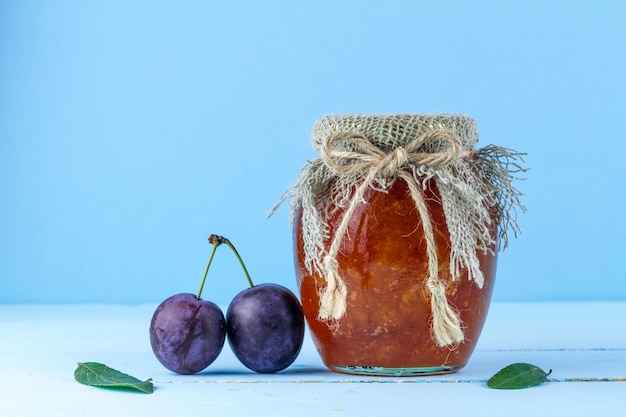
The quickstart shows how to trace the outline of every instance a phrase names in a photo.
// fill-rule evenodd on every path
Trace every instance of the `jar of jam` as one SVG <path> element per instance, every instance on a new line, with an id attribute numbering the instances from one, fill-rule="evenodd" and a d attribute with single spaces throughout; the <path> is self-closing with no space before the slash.
<path id="1" fill-rule="evenodd" d="M 344 373 L 392 376 L 408 376 L 454 372 L 466 364 L 477 342 L 486 318 L 495 279 L 497 252 L 507 244 L 507 228 L 517 229 L 511 211 L 521 208 L 518 191 L 511 185 L 512 173 L 521 170 L 519 153 L 492 145 L 475 151 L 478 135 L 475 121 L 469 116 L 453 114 L 418 114 L 414 115 L 328 115 L 315 122 L 312 143 L 322 156 L 304 166 L 299 179 L 286 195 L 291 198 L 296 273 L 304 312 L 316 347 L 325 365 L 331 370 Z"/>

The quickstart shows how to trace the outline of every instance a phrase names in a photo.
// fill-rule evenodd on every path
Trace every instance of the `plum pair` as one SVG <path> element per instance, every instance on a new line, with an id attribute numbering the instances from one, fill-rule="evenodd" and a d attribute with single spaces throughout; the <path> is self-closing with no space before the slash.
<path id="1" fill-rule="evenodd" d="M 245 367 L 260 373 L 273 373 L 285 369 L 295 361 L 302 346 L 304 335 L 304 316 L 300 302 L 290 290 L 280 285 L 270 283 L 254 285 L 242 259 L 232 243 L 222 236 L 210 235 L 209 240 L 213 248 L 197 295 L 186 293 L 176 294 L 163 301 L 156 309 L 150 324 L 150 339 L 153 352 L 164 367 L 178 374 L 194 374 L 207 368 L 221 354 L 226 337 L 235 355 Z M 250 287 L 237 294 L 228 307 L 226 317 L 215 303 L 200 298 L 206 277 L 217 247 L 224 243 L 232 249 L 244 270 Z"/>

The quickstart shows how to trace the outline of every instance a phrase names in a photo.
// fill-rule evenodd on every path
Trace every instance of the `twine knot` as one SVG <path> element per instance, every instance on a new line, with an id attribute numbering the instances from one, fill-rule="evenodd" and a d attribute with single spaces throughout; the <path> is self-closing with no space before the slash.
<path id="1" fill-rule="evenodd" d="M 357 188 L 336 231 L 322 266 L 326 285 L 320 296 L 319 318 L 323 320 L 339 320 L 345 313 L 347 308 L 345 283 L 339 274 L 339 265 L 336 259 L 341 242 L 347 231 L 349 222 L 368 188 L 378 176 L 403 178 L 407 184 L 411 195 L 422 221 L 429 263 L 427 285 L 431 294 L 431 309 L 433 316 L 433 333 L 439 345 L 446 346 L 461 342 L 464 338 L 459 317 L 449 305 L 445 293 L 445 285 L 439 280 L 437 254 L 434 235 L 428 209 L 422 192 L 411 172 L 407 168 L 414 166 L 423 166 L 435 169 L 443 167 L 470 153 L 463 151 L 460 139 L 453 133 L 446 130 L 434 129 L 423 133 L 405 145 L 386 150 L 377 146 L 361 134 L 353 132 L 338 132 L 329 136 L 323 141 L 320 151 L 323 162 L 338 175 L 367 173 L 365 179 Z"/>
<path id="2" fill-rule="evenodd" d="M 447 165 L 461 157 L 466 155 L 470 152 L 463 152 L 461 140 L 452 132 L 445 130 L 430 130 L 418 136 L 404 146 L 397 146 L 389 151 L 380 148 L 371 142 L 367 137 L 355 132 L 338 132 L 328 137 L 322 144 L 320 151 L 322 159 L 326 165 L 338 174 L 346 174 L 362 172 L 373 170 L 385 176 L 396 176 L 398 172 L 411 165 L 438 168 Z"/>
<path id="3" fill-rule="evenodd" d="M 397 172 L 405 167 L 409 162 L 409 155 L 405 148 L 401 146 L 399 146 L 396 148 L 381 161 L 382 168 L 380 170 L 381 174 L 387 176 L 394 176 Z"/>

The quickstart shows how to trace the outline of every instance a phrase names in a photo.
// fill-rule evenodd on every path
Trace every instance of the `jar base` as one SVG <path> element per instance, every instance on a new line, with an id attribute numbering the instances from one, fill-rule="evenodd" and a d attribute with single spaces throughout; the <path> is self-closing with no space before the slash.
<path id="1" fill-rule="evenodd" d="M 446 374 L 455 372 L 462 368 L 464 365 L 454 366 L 446 366 L 410 367 L 393 368 L 370 366 L 341 366 L 329 365 L 329 369 L 336 372 L 347 374 L 373 376 L 396 377 L 426 376 L 431 375 Z"/>

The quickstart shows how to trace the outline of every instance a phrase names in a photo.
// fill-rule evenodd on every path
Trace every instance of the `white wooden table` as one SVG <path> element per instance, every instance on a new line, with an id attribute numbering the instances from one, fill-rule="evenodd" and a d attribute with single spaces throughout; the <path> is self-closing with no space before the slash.
<path id="1" fill-rule="evenodd" d="M 155 305 L 131 306 L 101 305 L 0 305 L 0 416 L 215 416 L 370 416 L 471 416 L 500 415 L 513 416 L 548 415 L 586 416 L 626 415 L 626 302 L 614 303 L 493 303 L 482 337 L 469 364 L 458 373 L 442 376 L 407 378 L 360 377 L 331 373 L 322 365 L 308 334 L 301 355 L 289 369 L 275 375 L 261 375 L 250 372 L 238 362 L 226 344 L 220 357 L 203 373 L 191 376 L 175 375 L 163 368 L 154 357 L 149 344 L 148 327 Z M 77 362 L 98 361 L 142 379 L 153 378 L 156 390 L 152 395 L 87 387 L 74 381 L 73 372 Z M 528 362 L 552 371 L 547 384 L 513 392 L 486 388 L 486 380 L 499 369 L 513 362 Z"/>

